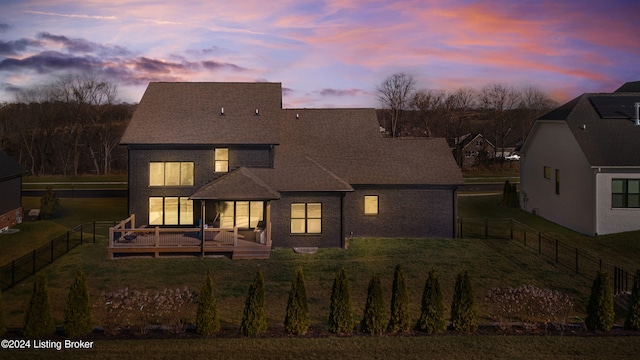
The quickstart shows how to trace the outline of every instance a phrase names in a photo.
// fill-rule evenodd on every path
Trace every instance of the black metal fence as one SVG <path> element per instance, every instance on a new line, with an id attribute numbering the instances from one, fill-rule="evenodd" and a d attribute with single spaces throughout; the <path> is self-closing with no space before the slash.
<path id="1" fill-rule="evenodd" d="M 78 246 L 87 243 L 94 243 L 101 238 L 107 238 L 109 227 L 114 226 L 116 222 L 96 221 L 86 224 L 81 224 L 61 235 L 55 238 L 46 244 L 19 258 L 14 260 L 10 263 L 0 267 L 0 286 L 3 291 L 13 287 L 20 282 L 34 275 L 40 270 L 66 254 Z"/>
<path id="2" fill-rule="evenodd" d="M 566 267 L 577 274 L 586 276 L 591 279 L 595 278 L 598 271 L 603 271 L 609 274 L 613 283 L 614 294 L 630 291 L 633 285 L 635 276 L 620 267 L 606 262 L 590 254 L 586 251 L 567 244 L 557 239 L 536 230 L 513 219 L 458 219 L 458 237 L 463 238 L 494 239 L 506 239 L 518 241 L 526 248 L 536 251 L 540 256 L 544 256 L 553 260 L 560 265 Z"/>

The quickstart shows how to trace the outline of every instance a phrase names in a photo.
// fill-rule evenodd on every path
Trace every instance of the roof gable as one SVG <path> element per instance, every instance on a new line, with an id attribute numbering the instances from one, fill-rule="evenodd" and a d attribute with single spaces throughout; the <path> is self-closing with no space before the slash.
<path id="1" fill-rule="evenodd" d="M 246 168 L 239 168 L 205 185 L 190 196 L 191 199 L 198 200 L 202 199 L 223 200 L 271 200 L 280 198 L 279 193 L 270 187 L 252 173 L 252 171 Z"/>

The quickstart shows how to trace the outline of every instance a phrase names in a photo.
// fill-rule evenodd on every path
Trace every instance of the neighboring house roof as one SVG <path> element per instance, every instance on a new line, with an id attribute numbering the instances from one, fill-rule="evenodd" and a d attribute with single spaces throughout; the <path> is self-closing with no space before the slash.
<path id="1" fill-rule="evenodd" d="M 224 196 L 223 187 L 230 192 L 249 176 L 256 176 L 272 191 L 353 191 L 352 185 L 458 185 L 463 183 L 461 172 L 444 139 L 431 138 L 399 139 L 384 138 L 381 134 L 374 109 L 281 109 L 282 90 L 280 83 L 150 83 L 122 139 L 120 144 L 137 145 L 205 145 L 266 144 L 276 145 L 273 169 L 257 168 L 246 169 L 239 173 L 233 172 L 222 177 L 234 176 L 227 181 L 217 180 L 199 190 L 194 196 Z M 259 108 L 260 116 L 254 116 L 255 108 Z M 225 115 L 220 114 L 223 106 Z"/>
<path id="2" fill-rule="evenodd" d="M 586 93 L 576 98 L 539 118 L 537 122 L 554 121 L 564 121 L 572 132 L 591 166 L 635 167 L 640 165 L 640 126 L 635 126 L 635 103 L 640 101 L 640 82 L 624 84 L 616 93 Z M 639 92 L 626 92 L 619 90 L 628 90 L 635 89 Z"/>
<path id="3" fill-rule="evenodd" d="M 10 157 L 3 151 L 0 148 L 0 181 L 2 181 L 20 176 L 27 172 L 21 165 Z"/>

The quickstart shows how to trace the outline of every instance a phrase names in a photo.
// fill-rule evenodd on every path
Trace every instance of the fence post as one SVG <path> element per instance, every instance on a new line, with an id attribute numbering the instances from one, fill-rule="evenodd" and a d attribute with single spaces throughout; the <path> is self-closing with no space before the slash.
<path id="1" fill-rule="evenodd" d="M 556 238 L 555 243 L 555 258 L 557 264 L 559 259 L 558 256 L 558 241 Z"/>
<path id="2" fill-rule="evenodd" d="M 459 234 L 459 238 L 463 238 L 463 220 L 461 217 L 459 220 L 460 227 Z"/>
<path id="3" fill-rule="evenodd" d="M 93 224 L 93 242 L 95 245 L 96 239 L 96 222 L 94 219 Z"/>
<path id="4" fill-rule="evenodd" d="M 602 271 L 602 259 L 599 259 L 599 271 Z"/>
<path id="5" fill-rule="evenodd" d="M 525 228 L 523 231 L 523 237 L 524 245 L 525 249 L 527 245 L 527 241 L 526 236 L 527 232 Z"/>
<path id="6" fill-rule="evenodd" d="M 36 250 L 33 250 L 32 253 L 32 275 L 35 275 L 36 269 Z"/>
<path id="7" fill-rule="evenodd" d="M 613 272 L 613 291 L 614 295 L 618 294 L 619 290 L 618 275 L 618 268 L 615 266 L 614 265 Z"/>
<path id="8" fill-rule="evenodd" d="M 485 218 L 485 234 L 484 238 L 487 239 L 488 239 L 488 220 L 489 219 Z"/>
<path id="9" fill-rule="evenodd" d="M 579 260 L 579 252 L 578 248 L 575 248 L 575 252 L 576 268 L 576 274 L 579 274 L 579 263 L 578 258 Z"/>
<path id="10" fill-rule="evenodd" d="M 12 260 L 12 266 L 11 283 L 11 287 L 15 286 L 15 260 Z"/>
<path id="11" fill-rule="evenodd" d="M 542 244 L 541 238 L 541 234 L 542 233 L 538 232 L 538 236 L 539 254 L 541 254 L 541 246 L 542 248 L 541 242 Z"/>
<path id="12" fill-rule="evenodd" d="M 70 231 L 67 231 L 66 236 L 66 253 L 70 252 L 69 251 L 69 245 Z"/>
<path id="13" fill-rule="evenodd" d="M 50 262 L 51 264 L 54 260 L 54 243 L 55 239 L 51 241 L 50 240 L 49 246 L 50 244 Z"/>
<path id="14" fill-rule="evenodd" d="M 510 219 L 510 239 L 513 240 L 513 219 Z"/>
<path id="15" fill-rule="evenodd" d="M 83 242 L 83 225 L 81 222 L 80 227 L 80 243 L 82 246 Z"/>

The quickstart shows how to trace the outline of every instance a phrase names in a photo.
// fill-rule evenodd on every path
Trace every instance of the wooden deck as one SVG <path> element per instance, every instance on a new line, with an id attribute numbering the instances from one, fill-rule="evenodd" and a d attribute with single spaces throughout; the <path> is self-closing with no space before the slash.
<path id="1" fill-rule="evenodd" d="M 238 233 L 238 229 L 206 228 L 204 234 L 204 247 L 202 243 L 202 228 L 185 228 L 135 227 L 135 217 L 133 216 L 110 228 L 108 254 L 109 259 L 136 256 L 166 257 L 173 256 L 228 256 L 233 259 L 268 259 L 270 254 L 270 242 L 264 236 L 265 244 L 246 239 Z"/>

